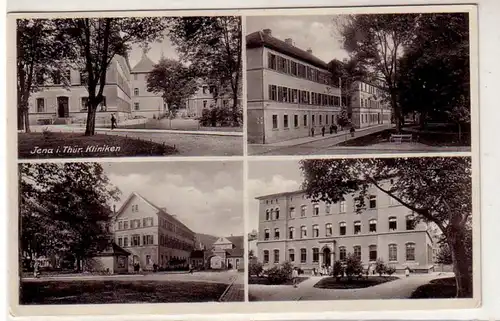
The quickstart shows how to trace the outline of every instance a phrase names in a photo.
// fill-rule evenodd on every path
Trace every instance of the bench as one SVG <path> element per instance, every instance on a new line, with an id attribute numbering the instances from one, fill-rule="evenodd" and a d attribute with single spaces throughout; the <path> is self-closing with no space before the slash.
<path id="1" fill-rule="evenodd" d="M 390 138 L 390 142 L 402 143 L 403 141 L 412 142 L 413 141 L 412 136 L 412 134 L 391 134 Z"/>

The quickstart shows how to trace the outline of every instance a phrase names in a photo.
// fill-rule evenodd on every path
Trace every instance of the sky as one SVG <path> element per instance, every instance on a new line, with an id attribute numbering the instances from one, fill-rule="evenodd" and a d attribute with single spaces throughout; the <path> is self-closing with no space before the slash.
<path id="1" fill-rule="evenodd" d="M 341 38 L 336 34 L 333 21 L 333 16 L 329 15 L 318 15 L 310 16 L 302 15 L 300 16 L 268 16 L 246 17 L 246 30 L 247 34 L 264 29 L 272 29 L 272 36 L 284 41 L 287 38 L 292 38 L 295 46 L 304 50 L 311 48 L 315 56 L 327 63 L 335 58 L 341 60 L 348 57 L 347 52 L 341 47 Z"/>
<path id="2" fill-rule="evenodd" d="M 247 184 L 248 196 L 248 231 L 258 230 L 259 201 L 254 198 L 257 197 L 275 193 L 288 192 L 299 190 L 303 180 L 302 173 L 300 169 L 298 160 L 268 160 L 262 161 L 249 161 L 248 168 L 248 180 Z"/>
<path id="3" fill-rule="evenodd" d="M 208 234 L 220 237 L 244 235 L 243 202 L 243 173 L 242 162 L 235 161 L 223 162 L 212 162 L 184 161 L 182 162 L 140 162 L 102 163 L 103 168 L 111 183 L 121 190 L 121 200 L 116 204 L 118 209 L 132 192 L 136 192 L 157 206 L 166 208 L 167 212 L 174 215 L 194 232 Z"/>
<path id="4" fill-rule="evenodd" d="M 165 58 L 179 60 L 179 56 L 177 53 L 175 48 L 170 41 L 169 37 L 165 36 L 161 42 L 155 42 L 150 44 L 150 48 L 148 52 L 148 56 L 153 62 L 157 63 L 161 57 L 162 51 Z M 138 44 L 133 44 L 131 49 L 129 53 L 129 62 L 132 69 L 139 62 L 142 57 L 143 51 Z"/>

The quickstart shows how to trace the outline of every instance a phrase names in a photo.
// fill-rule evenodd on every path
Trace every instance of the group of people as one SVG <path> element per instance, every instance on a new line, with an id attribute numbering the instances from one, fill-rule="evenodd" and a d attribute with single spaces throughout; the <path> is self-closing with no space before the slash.
<path id="1" fill-rule="evenodd" d="M 332 266 L 322 265 L 320 269 L 319 270 L 315 268 L 314 268 L 312 272 L 314 276 L 320 276 L 331 275 L 333 271 L 333 270 Z"/>
<path id="2" fill-rule="evenodd" d="M 329 128 L 330 134 L 337 134 L 338 130 L 338 126 L 336 124 L 332 124 Z M 354 136 L 355 130 L 354 126 L 351 126 L 350 130 L 351 136 L 355 137 Z M 325 136 L 326 128 L 324 125 L 321 129 L 321 132 L 322 136 Z M 314 137 L 315 135 L 315 129 L 313 126 L 311 129 L 311 136 Z M 339 129 L 342 130 L 342 127 Z"/>

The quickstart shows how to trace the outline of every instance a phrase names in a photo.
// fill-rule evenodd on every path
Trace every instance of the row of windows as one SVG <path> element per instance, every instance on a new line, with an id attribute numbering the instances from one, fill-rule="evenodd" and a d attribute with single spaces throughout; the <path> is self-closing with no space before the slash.
<path id="1" fill-rule="evenodd" d="M 311 67 L 302 64 L 294 61 L 272 53 L 268 53 L 268 68 L 284 73 L 297 77 L 313 81 L 319 83 L 332 86 L 333 82 L 330 73 Z"/>
<path id="2" fill-rule="evenodd" d="M 130 237 L 130 245 L 129 242 L 129 237 L 127 236 L 122 237 L 118 237 L 117 240 L 118 245 L 124 247 L 135 247 L 149 245 L 153 245 L 154 243 L 154 236 L 152 235 L 142 235 L 142 245 L 141 242 L 141 235 L 137 234 L 135 234 Z"/>
<path id="3" fill-rule="evenodd" d="M 36 112 L 41 113 L 46 111 L 45 108 L 45 98 L 37 98 L 36 101 Z M 81 97 L 80 102 L 80 110 L 83 111 L 87 111 L 88 109 L 88 97 Z M 99 105 L 97 111 L 106 111 L 107 107 L 106 96 L 103 96 L 103 100 L 102 101 Z"/>
<path id="4" fill-rule="evenodd" d="M 274 114 L 272 117 L 272 121 L 273 129 L 278 129 L 279 127 L 278 115 Z M 283 128 L 290 128 L 289 115 L 285 114 L 283 117 Z M 293 127 L 296 128 L 300 127 L 299 119 L 299 115 L 293 115 Z M 331 115 L 331 125 L 338 123 L 339 115 Z M 308 115 L 303 115 L 302 123 L 303 127 L 308 127 Z M 312 120 L 312 126 L 316 126 L 316 116 L 318 116 L 313 114 L 311 118 Z M 329 117 L 325 113 L 324 118 L 325 122 L 324 124 L 327 125 L 329 124 Z M 323 125 L 323 119 L 323 115 L 319 114 L 319 121 L 319 125 Z"/>
<path id="5" fill-rule="evenodd" d="M 379 95 L 379 97 L 382 93 L 382 91 L 378 88 L 368 84 L 364 83 L 359 83 L 358 88 L 359 90 L 364 91 L 369 93 Z"/>
<path id="6" fill-rule="evenodd" d="M 142 223 L 142 227 L 149 227 L 154 225 L 154 222 L 153 217 L 146 217 L 148 218 L 139 219 L 135 219 L 128 221 L 129 220 L 124 220 L 118 221 L 117 226 L 117 230 L 125 230 L 130 228 L 132 229 L 141 227 L 141 221 Z"/>
<path id="7" fill-rule="evenodd" d="M 179 226 L 169 221 L 162 218 L 159 218 L 159 225 L 164 228 L 185 238 L 189 239 L 193 239 L 194 237 L 193 233 L 191 233 Z"/>
<path id="8" fill-rule="evenodd" d="M 151 245 L 156 245 L 159 241 L 159 245 L 168 247 L 173 249 L 177 249 L 186 251 L 190 251 L 193 249 L 193 245 L 182 241 L 167 235 L 160 234 L 159 239 L 155 241 L 154 235 L 141 235 L 135 234 L 129 237 L 127 236 L 121 236 L 117 238 L 117 245 L 124 247 L 135 247 Z"/>
<path id="9" fill-rule="evenodd" d="M 380 116 L 380 114 L 361 114 L 360 116 L 361 123 L 370 123 L 379 122 L 381 121 Z"/>
<path id="10" fill-rule="evenodd" d="M 408 262 L 415 261 L 415 243 L 410 242 L 405 244 L 405 260 Z M 388 262 L 398 262 L 398 244 L 388 244 L 389 253 Z M 375 262 L 378 258 L 377 245 L 371 245 L 368 247 L 369 255 L 369 262 Z M 339 260 L 344 262 L 347 258 L 347 250 L 345 246 L 339 246 Z M 320 253 L 319 248 L 312 248 L 312 263 L 319 263 Z M 307 263 L 307 249 L 303 248 L 300 251 L 300 263 Z M 361 260 L 362 251 L 361 246 L 354 246 L 352 254 Z M 273 252 L 273 263 L 280 263 L 280 250 L 276 248 Z M 296 258 L 294 249 L 288 249 L 288 262 L 295 262 Z M 270 250 L 263 250 L 263 263 L 270 263 Z"/>
<path id="11" fill-rule="evenodd" d="M 321 106 L 335 106 L 340 107 L 340 102 L 341 100 L 339 96 L 325 94 L 301 90 L 285 87 L 273 85 L 268 85 L 269 95 L 269 100 L 278 101 L 278 102 L 295 103 L 314 105 Z"/>
<path id="12" fill-rule="evenodd" d="M 366 99 L 362 98 L 360 98 L 360 106 L 363 107 L 376 108 L 380 108 L 380 101 L 376 101 L 371 99 L 371 98 Z M 354 98 L 353 96 L 353 100 L 356 100 L 355 96 Z"/>
<path id="13" fill-rule="evenodd" d="M 266 210 L 265 219 L 266 221 L 273 220 L 278 220 L 280 217 L 280 207 L 272 208 Z M 377 199 L 375 195 L 368 196 L 367 207 L 370 209 L 377 209 Z M 339 213 L 346 213 L 346 202 L 341 200 L 338 204 Z M 313 209 L 312 216 L 320 216 L 320 208 L 319 204 L 313 204 Z M 296 208 L 293 206 L 289 208 L 288 218 L 296 218 Z M 307 217 L 307 206 L 303 204 L 300 208 L 300 217 Z M 325 214 L 331 214 L 331 204 L 325 204 Z M 354 201 L 353 211 L 356 211 L 360 205 L 359 201 Z M 390 205 L 392 206 L 397 205 L 397 201 L 390 197 Z"/>
<path id="14" fill-rule="evenodd" d="M 415 230 L 415 220 L 413 215 L 408 215 L 406 218 L 406 230 Z M 389 217 L 388 224 L 389 231 L 397 231 L 397 217 Z M 368 233 L 377 233 L 377 219 L 370 219 L 368 226 Z M 357 235 L 362 233 L 362 226 L 361 221 L 355 221 L 353 224 L 352 234 Z M 346 222 L 341 222 L 338 224 L 339 230 L 338 235 L 342 236 L 347 234 L 347 226 Z M 325 223 L 325 231 L 324 235 L 328 237 L 333 235 L 333 223 Z M 320 237 L 320 229 L 319 225 L 315 224 L 312 227 L 312 238 Z M 300 228 L 300 238 L 308 238 L 308 228 L 303 224 Z M 288 239 L 295 239 L 295 227 L 288 227 Z M 280 239 L 280 228 L 274 228 L 273 237 L 276 241 Z M 270 229 L 264 229 L 264 240 L 269 240 L 271 231 Z"/>

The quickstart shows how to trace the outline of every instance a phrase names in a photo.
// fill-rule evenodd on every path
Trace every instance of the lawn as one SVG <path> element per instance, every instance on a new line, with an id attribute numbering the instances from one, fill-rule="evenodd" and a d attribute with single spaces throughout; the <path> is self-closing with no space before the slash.
<path id="1" fill-rule="evenodd" d="M 240 127 L 227 127 L 229 126 L 221 127 L 206 127 L 198 125 L 195 120 L 189 120 L 175 119 L 171 121 L 164 119 L 160 120 L 150 120 L 146 123 L 130 125 L 120 125 L 119 129 L 120 128 L 131 129 L 135 129 L 170 130 L 202 131 L 227 132 L 242 132 L 244 128 Z"/>
<path id="2" fill-rule="evenodd" d="M 92 136 L 84 136 L 83 133 L 57 133 L 53 132 L 43 133 L 18 133 L 18 152 L 19 158 L 31 159 L 36 158 L 64 158 L 87 157 L 112 157 L 135 156 L 163 156 L 178 153 L 174 147 L 157 143 L 114 135 L 97 134 Z"/>
<path id="3" fill-rule="evenodd" d="M 248 282 L 250 284 L 269 285 L 271 285 L 267 277 L 262 277 L 250 276 Z M 297 280 L 297 284 L 298 284 L 305 281 L 306 280 L 310 278 L 306 277 L 298 277 Z M 293 285 L 293 281 L 292 280 L 289 280 L 286 282 L 279 285 Z"/>
<path id="4" fill-rule="evenodd" d="M 456 295 L 456 282 L 454 276 L 449 278 L 444 278 L 433 280 L 428 283 L 417 288 L 412 294 L 410 298 L 420 299 L 433 298 L 454 298 Z"/>
<path id="5" fill-rule="evenodd" d="M 335 277 L 324 278 L 313 286 L 317 288 L 332 289 L 350 289 L 365 288 L 392 281 L 400 278 L 392 276 L 369 276 L 368 278 L 364 277 L 358 279 L 354 278 L 350 281 L 346 278 L 341 278 L 338 282 Z"/>
<path id="6" fill-rule="evenodd" d="M 193 302 L 216 302 L 223 293 L 227 286 L 226 284 L 218 283 L 191 282 L 171 281 L 103 281 L 94 280 L 90 281 L 55 281 L 33 282 L 22 282 L 20 290 L 20 304 L 100 304 L 123 303 L 170 303 Z"/>

